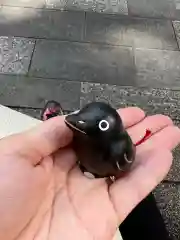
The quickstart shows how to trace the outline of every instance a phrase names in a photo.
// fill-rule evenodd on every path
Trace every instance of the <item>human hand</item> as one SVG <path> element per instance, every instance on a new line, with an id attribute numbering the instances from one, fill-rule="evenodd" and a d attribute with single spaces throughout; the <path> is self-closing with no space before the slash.
<path id="1" fill-rule="evenodd" d="M 88 179 L 81 172 L 76 164 L 76 157 L 74 152 L 68 145 L 72 139 L 72 132 L 65 126 L 63 117 L 57 117 L 49 120 L 41 124 L 37 127 L 25 133 L 14 135 L 0 141 L 0 239 L 7 240 L 50 240 L 63 239 L 68 240 L 72 239 L 85 240 L 111 240 L 117 228 L 136 205 L 164 178 L 168 171 L 172 162 L 171 150 L 180 142 L 180 130 L 174 126 L 171 120 L 167 117 L 161 115 L 157 115 L 144 118 L 144 112 L 137 108 L 127 108 L 119 111 L 125 126 L 134 142 L 138 141 L 144 133 L 147 128 L 151 130 L 153 134 L 147 141 L 137 147 L 137 155 L 135 163 L 133 167 L 129 173 L 109 186 L 104 179 Z"/>

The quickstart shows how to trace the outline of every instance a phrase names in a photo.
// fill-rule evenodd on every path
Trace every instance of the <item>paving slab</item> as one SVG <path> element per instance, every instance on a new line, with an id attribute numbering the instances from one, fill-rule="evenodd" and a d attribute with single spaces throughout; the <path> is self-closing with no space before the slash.
<path id="1" fill-rule="evenodd" d="M 29 107 L 34 108 L 43 108 L 47 100 L 54 100 L 59 101 L 64 109 L 69 110 L 75 110 L 79 108 L 80 90 L 80 82 L 69 82 L 61 80 L 47 79 L 43 79 L 31 78 L 20 76 L 10 76 L 0 75 L 0 100 L 1 104 L 11 106 Z"/>
<path id="2" fill-rule="evenodd" d="M 134 53 L 130 47 L 116 47 L 105 45 L 69 42 L 45 41 L 41 40 L 37 42 L 30 72 L 31 76 L 40 77 L 60 78 L 69 80 L 105 83 L 111 84 L 144 87 L 154 87 L 158 88 L 167 87 L 175 88 L 180 87 L 180 52 L 176 51 L 149 49 L 135 49 Z M 133 52 L 135 55 L 135 66 L 134 63 Z M 51 62 L 49 62 L 49 57 L 51 58 Z"/>
<path id="3" fill-rule="evenodd" d="M 157 87 L 161 88 L 166 87 L 174 88 L 176 87 L 180 87 L 180 52 L 176 51 L 165 51 L 141 49 L 136 49 L 135 52 L 135 61 L 137 73 L 137 86 L 152 87 Z"/>
<path id="4" fill-rule="evenodd" d="M 72 81 L 80 81 L 99 82 L 115 84 L 115 83 L 121 85 L 126 84 L 131 85 L 135 80 L 135 71 L 133 57 L 131 48 L 119 47 L 115 47 L 103 45 L 95 44 L 84 44 L 69 42 L 59 42 L 53 41 L 39 40 L 36 45 L 34 53 L 30 70 L 30 76 L 41 77 L 60 78 Z M 126 79 L 126 82 L 123 80 Z"/>
<path id="5" fill-rule="evenodd" d="M 92 42 L 107 43 L 117 45 L 122 45 L 131 46 L 135 47 L 148 48 L 169 49 L 174 50 L 178 49 L 173 29 L 172 24 L 169 20 L 151 19 L 129 18 L 118 18 L 114 16 L 105 14 L 101 15 L 96 13 L 87 13 L 87 19 L 85 39 L 88 41 Z"/>
<path id="6" fill-rule="evenodd" d="M 150 0 L 152 1 L 146 0 L 128 0 L 128 5 L 129 13 L 132 17 L 133 16 L 150 17 L 161 18 L 161 17 L 168 18 L 175 18 L 176 14 L 176 4 L 174 0 Z"/>
<path id="7" fill-rule="evenodd" d="M 64 12 L 53 10 L 38 9 L 17 7 L 2 7 L 0 14 L 0 31 L 1 35 L 8 36 L 18 36 L 38 38 L 47 38 L 64 40 L 71 40 L 78 41 L 82 40 L 83 34 L 85 15 L 85 13 L 81 12 Z"/>
<path id="8" fill-rule="evenodd" d="M 112 86 L 105 84 L 81 83 L 81 90 L 80 105 L 81 107 L 88 103 L 92 101 L 104 101 L 110 103 L 113 107 L 118 108 L 130 106 L 136 106 L 140 107 L 145 110 L 147 114 L 164 114 L 171 117 L 172 119 L 176 119 L 176 123 L 178 124 L 178 119 L 180 115 L 180 109 L 179 105 L 180 105 L 179 97 L 180 91 L 174 91 L 170 89 L 140 88 L 129 87 L 117 86 Z M 180 167 L 180 148 L 177 148 L 174 153 L 174 161 L 170 172 L 166 179 L 174 181 L 180 181 L 180 173 L 179 175 Z"/>
<path id="9" fill-rule="evenodd" d="M 159 112 L 159 113 L 168 114 L 171 118 L 175 119 L 180 116 L 179 108 L 180 104 L 179 97 L 180 99 L 180 91 L 176 90 L 166 89 L 146 88 L 130 87 L 126 87 L 113 85 L 94 83 L 89 83 L 83 82 L 85 83 L 81 83 L 81 105 L 85 103 L 97 100 L 102 100 L 107 101 L 111 104 L 116 108 L 129 105 L 138 106 L 143 108 L 151 114 Z M 175 112 L 172 110 L 176 110 Z"/>
<path id="10" fill-rule="evenodd" d="M 125 15 L 129 14 L 128 13 L 127 0 L 83 0 L 46 0 L 46 7 L 48 8 L 52 8 L 65 10 L 69 9 L 74 10 L 78 10 L 93 11 L 103 13 L 101 12 L 108 13 L 115 13 Z"/>
<path id="11" fill-rule="evenodd" d="M 174 184 L 160 184 L 156 189 L 154 192 L 155 196 L 157 202 L 162 215 L 166 224 L 168 230 L 173 240 L 179 240 L 180 232 L 180 216 L 179 212 L 180 206 L 180 185 Z"/>
<path id="12" fill-rule="evenodd" d="M 35 41 L 33 40 L 22 38 L 9 37 L 5 37 L 1 36 L 0 39 L 0 73 L 19 74 L 26 74 L 28 71 L 29 66 L 32 54 L 34 47 Z"/>

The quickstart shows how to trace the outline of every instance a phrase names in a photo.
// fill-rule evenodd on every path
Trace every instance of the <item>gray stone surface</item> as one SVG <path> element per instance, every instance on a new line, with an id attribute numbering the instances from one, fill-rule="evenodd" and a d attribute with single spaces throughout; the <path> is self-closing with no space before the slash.
<path id="1" fill-rule="evenodd" d="M 173 163 L 171 168 L 166 178 L 168 180 L 173 181 L 175 182 L 180 181 L 180 146 L 178 146 L 173 152 Z"/>
<path id="2" fill-rule="evenodd" d="M 172 24 L 169 20 L 146 19 L 134 18 L 119 18 L 109 15 L 102 15 L 94 13 L 87 13 L 87 23 L 85 39 L 92 42 L 107 43 L 118 45 L 123 45 L 137 47 L 145 48 L 149 48 L 170 49 L 175 50 L 178 48 L 173 29 Z"/>
<path id="3" fill-rule="evenodd" d="M 61 79 L 80 81 L 99 82 L 123 85 L 124 84 L 132 85 L 135 80 L 135 71 L 133 59 L 132 52 L 131 48 L 117 47 L 105 46 L 101 45 L 89 44 L 85 44 L 65 42 L 45 41 L 39 40 L 37 42 L 33 57 L 30 73 L 33 76 L 40 77 L 63 78 Z"/>
<path id="4" fill-rule="evenodd" d="M 173 21 L 174 30 L 176 35 L 176 38 L 178 43 L 179 49 L 180 47 L 180 21 Z"/>
<path id="5" fill-rule="evenodd" d="M 160 184 L 156 189 L 154 192 L 155 196 L 157 202 L 162 215 L 165 221 L 167 228 L 168 229 L 173 240 L 179 240 L 180 232 L 180 216 L 179 212 L 180 206 L 180 185 L 170 184 Z"/>
<path id="6" fill-rule="evenodd" d="M 28 78 L 24 77 L 16 76 L 8 76 L 0 75 L 0 103 L 4 105 L 13 106 L 29 107 L 40 108 L 44 107 L 46 100 L 54 100 L 59 101 L 64 109 L 69 110 L 75 110 L 79 108 L 80 90 L 80 82 L 69 82 L 61 80 L 47 79 Z"/>
<path id="7" fill-rule="evenodd" d="M 137 73 L 137 86 L 154 87 L 172 87 L 170 88 L 180 87 L 180 52 L 176 51 L 162 51 L 154 50 L 136 49 L 135 52 L 135 61 Z"/>
<path id="8" fill-rule="evenodd" d="M 89 102 L 99 100 L 106 101 L 116 108 L 127 106 L 138 106 L 142 108 L 149 114 L 161 113 L 170 116 L 173 120 L 180 116 L 180 102 L 179 100 L 180 96 L 180 92 L 175 90 L 167 89 L 145 88 L 116 86 L 106 84 L 84 83 L 81 83 L 81 100 L 80 102 L 81 106 Z"/>
<path id="9" fill-rule="evenodd" d="M 128 0 L 128 4 L 129 14 L 132 16 L 154 17 L 160 18 L 159 17 L 171 18 L 175 18 L 176 16 L 176 5 L 174 0 L 149 0 Z"/>
<path id="10" fill-rule="evenodd" d="M 1 0 L 2 5 L 13 6 L 29 7 L 37 8 L 41 8 L 45 7 L 45 0 Z"/>
<path id="11" fill-rule="evenodd" d="M 12 7 L 2 7 L 0 14 L 0 31 L 1 35 L 10 36 L 16 36 L 33 37 L 46 38 L 66 40 L 70 40 L 72 39 L 78 41 L 82 40 L 84 26 L 85 14 L 82 12 L 64 12 L 53 10 L 34 9 L 30 8 Z"/>
<path id="12" fill-rule="evenodd" d="M 26 74 L 28 71 L 29 66 L 32 53 L 34 46 L 34 40 L 27 39 L 23 38 L 5 37 L 0 37 L 0 73 L 5 73 L 22 74 Z"/>
<path id="13" fill-rule="evenodd" d="M 92 11 L 110 13 L 116 13 L 126 15 L 128 14 L 127 1 L 128 0 L 46 0 L 46 4 L 47 8 L 63 9 L 81 10 Z"/>
<path id="14" fill-rule="evenodd" d="M 176 181 L 180 182 L 180 144 L 173 152 L 173 164 L 167 177 L 165 178 L 168 180 L 172 180 L 170 181 L 178 182 Z M 180 116 L 178 115 L 177 114 L 176 119 L 173 119 L 174 124 L 179 127 L 180 127 Z"/>

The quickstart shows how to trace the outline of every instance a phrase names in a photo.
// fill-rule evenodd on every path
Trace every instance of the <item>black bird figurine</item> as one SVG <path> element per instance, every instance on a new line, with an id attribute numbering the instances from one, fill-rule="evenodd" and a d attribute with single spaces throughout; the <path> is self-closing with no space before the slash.
<path id="1" fill-rule="evenodd" d="M 93 102 L 88 104 L 83 108 L 80 111 L 72 113 L 66 116 L 65 122 L 69 128 L 73 131 L 74 135 L 74 139 L 73 143 L 75 151 L 77 155 L 78 161 L 83 171 L 89 172 L 97 177 L 117 177 L 120 173 L 128 171 L 132 164 L 135 158 L 135 145 L 133 144 L 131 139 L 124 127 L 121 119 L 119 115 L 116 110 L 109 105 L 105 103 L 101 102 Z"/>
<path id="2" fill-rule="evenodd" d="M 74 132 L 73 146 L 77 156 L 80 169 L 84 172 L 90 173 L 96 177 L 111 177 L 112 179 L 120 176 L 129 170 L 135 159 L 136 147 L 144 142 L 151 135 L 151 131 L 147 129 L 144 137 L 134 144 L 124 127 L 121 118 L 115 109 L 103 102 L 92 102 L 80 110 L 73 112 L 66 116 L 65 121 L 66 125 Z M 61 105 L 55 101 L 49 101 L 42 112 L 41 117 L 42 120 L 48 120 L 48 119 L 59 115 L 63 115 L 63 111 Z"/>

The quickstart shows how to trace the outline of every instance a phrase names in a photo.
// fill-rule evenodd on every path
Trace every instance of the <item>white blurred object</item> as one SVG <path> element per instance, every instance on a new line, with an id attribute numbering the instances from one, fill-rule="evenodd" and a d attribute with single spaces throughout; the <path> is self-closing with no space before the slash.
<path id="1" fill-rule="evenodd" d="M 2 138 L 12 134 L 22 132 L 31 128 L 41 123 L 41 121 L 34 118 L 28 116 L 19 112 L 13 110 L 4 106 L 0 105 L 0 138 Z M 122 240 L 122 238 L 119 232 L 119 230 L 118 229 L 113 239 L 111 240 Z"/>
<path id="2" fill-rule="evenodd" d="M 0 138 L 16 133 L 18 133 L 29 129 L 35 126 L 41 122 L 41 121 L 28 116 L 1 105 L 0 106 Z"/>

